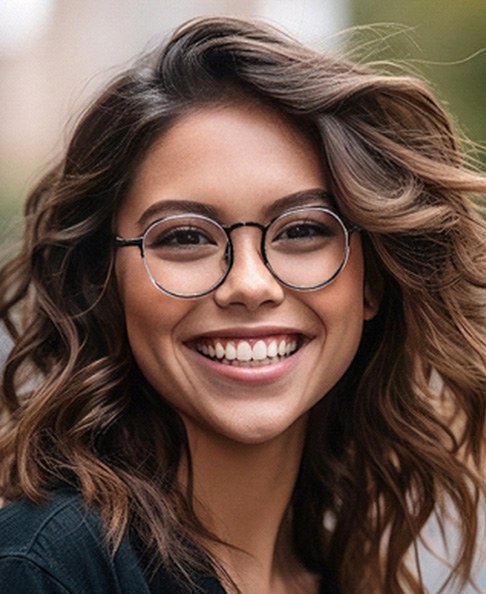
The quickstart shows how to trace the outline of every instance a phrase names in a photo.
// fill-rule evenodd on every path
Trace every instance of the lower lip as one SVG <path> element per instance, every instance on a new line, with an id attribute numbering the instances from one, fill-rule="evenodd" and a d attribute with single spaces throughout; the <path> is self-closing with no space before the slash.
<path id="1" fill-rule="evenodd" d="M 256 367 L 250 367 L 221 363 L 216 360 L 211 359 L 188 347 L 191 356 L 197 364 L 202 366 L 207 371 L 213 372 L 224 378 L 243 383 L 268 384 L 275 382 L 291 373 L 302 357 L 307 344 L 305 344 L 298 349 L 295 353 L 275 363 Z"/>

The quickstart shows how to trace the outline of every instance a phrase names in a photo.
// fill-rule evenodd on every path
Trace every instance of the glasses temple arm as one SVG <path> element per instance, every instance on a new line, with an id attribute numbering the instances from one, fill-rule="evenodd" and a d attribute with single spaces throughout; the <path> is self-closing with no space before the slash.
<path id="1" fill-rule="evenodd" d="M 116 247 L 118 248 L 135 246 L 139 248 L 142 258 L 143 256 L 143 237 L 133 238 L 126 239 L 115 235 L 114 242 Z"/>

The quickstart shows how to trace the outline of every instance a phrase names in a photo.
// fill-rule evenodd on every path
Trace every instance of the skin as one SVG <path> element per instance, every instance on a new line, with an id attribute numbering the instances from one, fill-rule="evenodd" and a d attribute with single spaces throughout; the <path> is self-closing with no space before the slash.
<path id="1" fill-rule="evenodd" d="M 217 535 L 251 554 L 246 556 L 216 545 L 209 545 L 243 592 L 280 593 L 316 591 L 315 576 L 308 575 L 294 560 L 286 530 L 287 509 L 298 470 L 308 410 L 334 386 L 351 363 L 359 344 L 364 321 L 375 316 L 378 304 L 366 282 L 359 233 L 352 234 L 350 259 L 345 269 L 330 286 L 311 292 L 299 292 L 282 287 L 269 273 L 259 255 L 260 232 L 254 228 L 241 228 L 232 234 L 235 253 L 233 268 L 224 283 L 214 292 L 200 299 L 179 299 L 164 294 L 152 284 L 144 268 L 137 248 L 120 249 L 117 256 L 117 277 L 131 348 L 139 367 L 154 387 L 180 414 L 186 426 L 193 460 L 197 508 L 204 520 Z M 151 222 L 163 216 L 159 208 L 174 200 L 191 200 L 215 209 L 220 222 L 227 225 L 239 221 L 269 222 L 268 209 L 283 197 L 314 188 L 326 189 L 326 179 L 314 147 L 298 129 L 273 110 L 254 103 L 243 103 L 204 108 L 185 115 L 154 144 L 140 165 L 127 198 L 118 213 L 117 232 L 122 237 L 138 237 Z M 258 337 L 280 333 L 304 336 L 303 346 L 287 360 L 278 373 L 247 369 L 231 378 L 219 371 L 191 346 L 202 336 Z M 312 197 L 310 204 L 321 204 Z"/>

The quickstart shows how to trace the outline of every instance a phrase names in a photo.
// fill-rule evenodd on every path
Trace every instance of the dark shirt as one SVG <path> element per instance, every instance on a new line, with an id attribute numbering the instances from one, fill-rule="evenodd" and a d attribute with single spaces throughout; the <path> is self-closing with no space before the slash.
<path id="1" fill-rule="evenodd" d="M 52 501 L 45 504 L 37 505 L 26 500 L 20 500 L 0 510 L 0 594 L 182 594 L 180 588 L 167 571 L 161 569 L 149 581 L 143 570 L 135 548 L 129 538 L 125 537 L 115 555 L 111 556 L 103 538 L 103 531 L 99 517 L 92 511 L 87 510 L 78 496 L 58 493 Z M 200 594 L 226 594 L 217 580 L 211 577 L 201 577 L 194 580 L 201 587 Z M 338 594 L 329 583 L 323 583 L 320 592 L 324 594 Z"/>

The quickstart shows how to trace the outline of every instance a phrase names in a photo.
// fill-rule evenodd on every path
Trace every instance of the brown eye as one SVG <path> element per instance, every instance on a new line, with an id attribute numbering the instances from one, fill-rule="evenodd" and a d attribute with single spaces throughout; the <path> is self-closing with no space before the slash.
<path id="1" fill-rule="evenodd" d="M 154 233 L 150 240 L 149 248 L 166 247 L 182 248 L 187 247 L 215 244 L 214 240 L 208 235 L 199 229 L 187 227 L 189 228 L 177 228 L 158 233 Z"/>
<path id="2" fill-rule="evenodd" d="M 306 239 L 316 237 L 325 237 L 333 235 L 332 230 L 328 227 L 324 225 L 315 223 L 306 223 L 301 223 L 290 225 L 282 230 L 273 240 L 281 240 Z"/>

